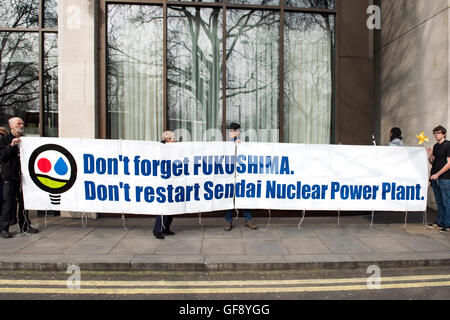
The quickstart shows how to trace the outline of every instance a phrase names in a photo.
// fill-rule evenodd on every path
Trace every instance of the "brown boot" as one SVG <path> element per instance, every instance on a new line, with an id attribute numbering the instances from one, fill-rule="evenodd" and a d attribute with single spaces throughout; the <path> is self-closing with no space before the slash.
<path id="1" fill-rule="evenodd" d="M 256 224 L 255 226 L 251 221 L 246 221 L 245 224 L 245 226 L 253 230 L 256 230 L 257 228 Z"/>
<path id="2" fill-rule="evenodd" d="M 225 227 L 224 225 L 224 230 L 227 231 L 231 231 L 232 227 L 232 223 L 230 222 L 226 222 Z"/>

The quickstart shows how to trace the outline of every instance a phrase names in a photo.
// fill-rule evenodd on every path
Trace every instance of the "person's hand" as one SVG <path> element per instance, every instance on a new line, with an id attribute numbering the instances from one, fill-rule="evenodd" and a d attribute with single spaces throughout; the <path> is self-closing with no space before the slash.
<path id="1" fill-rule="evenodd" d="M 431 176 L 430 179 L 431 180 L 438 180 L 439 178 L 440 177 L 436 174 L 435 174 Z"/>
<path id="2" fill-rule="evenodd" d="M 428 148 L 426 149 L 428 153 L 430 156 L 433 155 L 433 150 L 430 148 Z"/>
<path id="3" fill-rule="evenodd" d="M 20 138 L 14 138 L 11 143 L 12 148 L 13 147 L 17 145 L 21 142 Z"/>

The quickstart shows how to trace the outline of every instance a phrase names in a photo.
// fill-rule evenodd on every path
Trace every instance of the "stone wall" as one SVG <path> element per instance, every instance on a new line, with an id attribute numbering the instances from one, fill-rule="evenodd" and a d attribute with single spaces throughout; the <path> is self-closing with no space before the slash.
<path id="1" fill-rule="evenodd" d="M 416 134 L 424 131 L 430 139 L 429 147 L 435 144 L 431 130 L 438 125 L 442 125 L 449 129 L 450 107 L 449 81 L 450 77 L 449 14 L 450 0 L 380 0 L 382 12 L 382 27 L 375 38 L 375 74 L 374 89 L 375 103 L 374 112 L 379 144 L 386 145 L 389 138 L 390 129 L 395 126 L 402 128 L 404 141 L 407 146 L 417 146 Z M 430 206 L 435 206 L 432 200 Z"/>

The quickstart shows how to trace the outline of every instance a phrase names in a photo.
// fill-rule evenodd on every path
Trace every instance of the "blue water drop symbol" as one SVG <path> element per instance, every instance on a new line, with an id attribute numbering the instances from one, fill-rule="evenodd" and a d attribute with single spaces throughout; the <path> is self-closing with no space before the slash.
<path id="1" fill-rule="evenodd" d="M 54 167 L 55 172 L 59 175 L 65 175 L 68 171 L 68 167 L 66 163 L 62 157 L 60 157 L 56 163 Z"/>

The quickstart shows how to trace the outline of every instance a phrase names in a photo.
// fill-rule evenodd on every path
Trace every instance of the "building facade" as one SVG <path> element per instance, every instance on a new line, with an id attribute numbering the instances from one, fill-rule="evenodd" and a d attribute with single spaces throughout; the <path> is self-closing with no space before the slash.
<path id="1" fill-rule="evenodd" d="M 157 0 L 3 0 L 0 5 L 0 113 L 1 125 L 7 126 L 8 117 L 19 116 L 25 119 L 27 135 L 158 141 L 163 130 L 173 130 L 181 141 L 226 141 L 228 124 L 239 121 L 246 141 L 293 143 L 346 144 L 370 145 L 373 133 L 378 144 L 386 145 L 390 128 L 396 126 L 403 129 L 406 145 L 416 145 L 415 134 L 421 131 L 429 133 L 438 123 L 448 127 L 450 100 L 449 0 L 229 0 L 179 1 Z M 367 25 L 370 5 L 378 5 L 382 10 L 380 30 L 371 30 Z"/>

